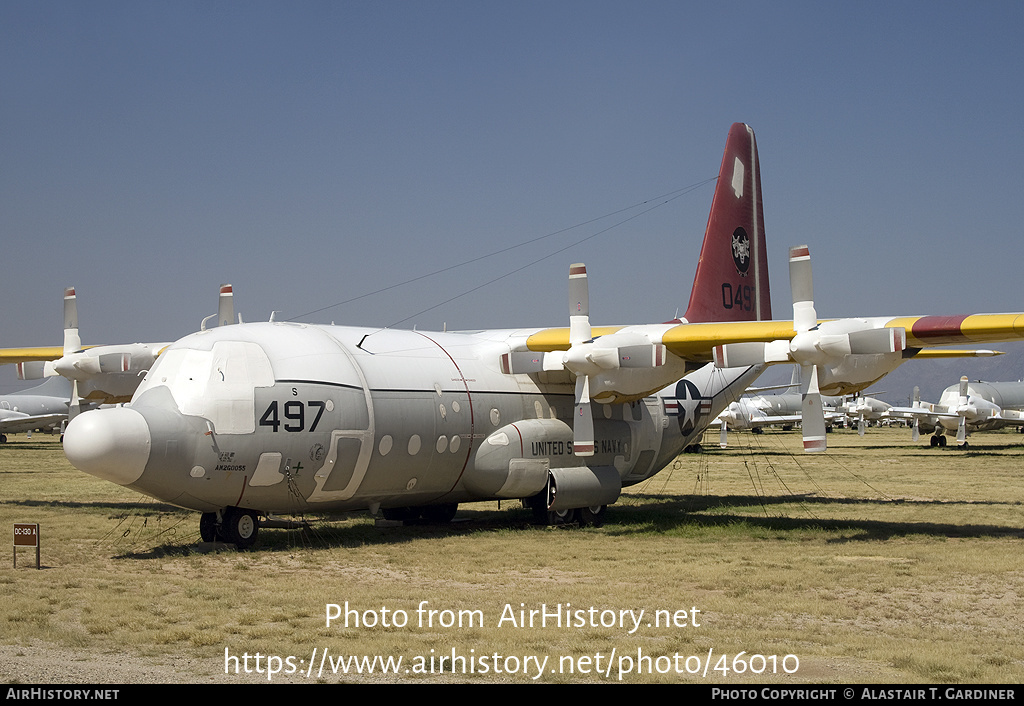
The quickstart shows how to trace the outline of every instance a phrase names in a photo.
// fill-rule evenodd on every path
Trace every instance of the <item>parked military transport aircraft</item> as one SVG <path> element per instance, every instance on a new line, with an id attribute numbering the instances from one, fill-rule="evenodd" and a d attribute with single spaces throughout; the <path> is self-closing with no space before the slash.
<path id="1" fill-rule="evenodd" d="M 790 252 L 795 321 L 772 321 L 757 150 L 751 128 L 737 123 L 730 130 L 685 319 L 662 324 L 591 328 L 584 266 L 569 267 L 569 328 L 435 333 L 272 322 L 222 327 L 189 335 L 165 349 L 127 406 L 85 412 L 69 423 L 63 447 L 76 468 L 200 513 L 203 539 L 221 538 L 242 548 L 254 542 L 261 515 L 323 509 L 383 511 L 393 517 L 450 518 L 460 501 L 523 498 L 543 518 L 594 521 L 626 486 L 644 480 L 669 464 L 759 373 L 765 363 L 792 361 L 803 367 L 805 448 L 824 449 L 824 439 L 807 438 L 808 418 L 821 413 L 820 390 L 854 391 L 866 387 L 923 346 L 1024 337 L 1024 314 L 816 321 L 812 301 L 807 247 Z"/>
<path id="2" fill-rule="evenodd" d="M 1024 425 L 1024 382 L 969 382 L 965 375 L 958 384 L 947 387 L 936 404 L 922 403 L 917 397 L 916 387 L 914 405 L 910 408 L 895 407 L 890 410 L 890 417 L 912 418 L 912 439 L 918 441 L 920 427 L 934 430 L 930 439 L 930 446 L 946 446 L 945 434 L 955 432 L 957 443 L 962 448 L 968 448 L 967 436 L 973 432 Z"/>
<path id="3" fill-rule="evenodd" d="M 0 396 L 0 443 L 6 443 L 8 434 L 38 431 L 48 431 L 59 430 L 68 417 L 68 413 L 72 384 L 64 378 L 54 377 L 35 387 L 18 392 Z"/>

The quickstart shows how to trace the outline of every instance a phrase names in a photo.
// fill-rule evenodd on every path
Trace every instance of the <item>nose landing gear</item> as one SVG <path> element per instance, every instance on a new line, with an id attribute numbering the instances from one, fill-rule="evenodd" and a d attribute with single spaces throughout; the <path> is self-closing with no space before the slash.
<path id="1" fill-rule="evenodd" d="M 254 510 L 235 507 L 229 507 L 218 513 L 209 512 L 202 515 L 200 521 L 200 534 L 203 542 L 211 542 L 220 541 L 235 545 L 239 551 L 243 551 L 253 546 L 257 540 L 259 525 L 258 515 Z"/>

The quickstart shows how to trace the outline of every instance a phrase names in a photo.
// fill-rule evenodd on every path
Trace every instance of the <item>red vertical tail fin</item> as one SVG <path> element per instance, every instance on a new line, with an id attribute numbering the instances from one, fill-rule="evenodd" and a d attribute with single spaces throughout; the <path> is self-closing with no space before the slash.
<path id="1" fill-rule="evenodd" d="M 740 321 L 771 320 L 771 309 L 758 156 L 753 130 L 745 124 L 734 123 L 729 133 L 685 319 L 689 322 Z"/>

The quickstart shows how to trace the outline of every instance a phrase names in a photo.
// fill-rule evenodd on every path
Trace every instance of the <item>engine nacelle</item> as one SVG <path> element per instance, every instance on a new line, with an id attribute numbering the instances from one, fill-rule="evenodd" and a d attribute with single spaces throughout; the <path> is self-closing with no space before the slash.
<path id="1" fill-rule="evenodd" d="M 615 468 L 607 466 L 589 467 L 584 466 L 572 468 L 557 468 L 551 470 L 552 492 L 548 494 L 551 501 L 547 509 L 551 511 L 567 510 L 582 507 L 595 507 L 614 503 L 620 495 L 622 486 L 621 478 Z"/>
<path id="2" fill-rule="evenodd" d="M 535 494 L 546 486 L 551 456 L 571 455 L 573 434 L 572 430 L 566 423 L 556 419 L 534 419 L 508 424 L 489 435 L 478 448 L 473 465 L 464 478 L 465 487 L 475 494 L 486 497 L 522 498 Z"/>
<path id="3" fill-rule="evenodd" d="M 545 488 L 550 474 L 562 480 L 570 498 L 582 493 L 586 498 L 609 495 L 609 481 L 603 480 L 595 485 L 587 483 L 586 474 L 593 476 L 593 471 L 584 464 L 584 459 L 573 454 L 573 430 L 567 423 L 558 419 L 529 419 L 505 425 L 488 436 L 481 444 L 463 480 L 467 490 L 480 497 L 519 498 L 530 497 Z M 621 489 L 620 468 L 627 472 L 635 461 L 631 447 L 632 441 L 630 427 L 624 421 L 595 419 L 596 450 L 594 455 L 586 459 L 593 467 L 606 466 L 616 475 L 614 485 Z M 587 472 L 579 478 L 572 474 L 566 475 L 567 469 L 578 469 Z M 576 507 L 611 502 L 607 501 L 600 503 L 586 501 L 572 506 Z"/>

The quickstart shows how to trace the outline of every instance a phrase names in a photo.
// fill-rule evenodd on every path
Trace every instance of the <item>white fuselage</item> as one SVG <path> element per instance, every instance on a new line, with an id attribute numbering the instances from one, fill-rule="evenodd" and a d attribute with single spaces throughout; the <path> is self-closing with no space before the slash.
<path id="1" fill-rule="evenodd" d="M 550 472 L 564 475 L 562 497 L 577 495 L 581 506 L 607 503 L 620 487 L 644 480 L 662 468 L 756 377 L 761 369 L 717 370 L 710 364 L 692 374 L 706 407 L 701 424 L 672 423 L 676 387 L 627 403 L 593 405 L 596 454 L 588 459 L 573 455 L 574 384 L 567 371 L 514 374 L 501 372 L 501 356 L 522 345 L 530 331 L 441 333 L 261 322 L 220 328 L 189 335 L 164 351 L 126 408 L 82 413 L 69 428 L 64 443 L 70 461 L 81 469 L 174 504 L 206 512 L 232 505 L 268 512 L 414 506 L 496 498 L 524 498 L 543 490 Z M 681 360 L 671 366 L 638 372 L 640 385 L 659 387 L 683 377 Z"/>

